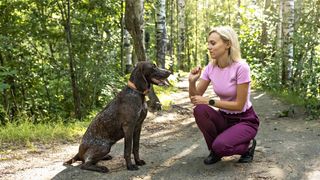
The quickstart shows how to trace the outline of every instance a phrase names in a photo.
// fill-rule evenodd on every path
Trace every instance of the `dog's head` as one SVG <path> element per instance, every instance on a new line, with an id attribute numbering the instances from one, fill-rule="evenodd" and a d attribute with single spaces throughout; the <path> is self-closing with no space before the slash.
<path id="1" fill-rule="evenodd" d="M 130 81 L 136 86 L 137 90 L 144 92 L 146 90 L 150 89 L 150 84 L 153 84 L 161 86 L 166 85 L 167 79 L 171 73 L 170 71 L 163 69 L 159 68 L 154 64 L 150 62 L 146 61 L 142 61 L 137 63 L 137 64 L 133 70 L 130 77 Z"/>

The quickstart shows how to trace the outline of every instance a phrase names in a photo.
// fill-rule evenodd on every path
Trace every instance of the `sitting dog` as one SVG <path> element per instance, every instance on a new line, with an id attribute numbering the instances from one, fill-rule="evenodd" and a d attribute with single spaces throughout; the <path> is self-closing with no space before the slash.
<path id="1" fill-rule="evenodd" d="M 79 160 L 83 162 L 80 166 L 81 169 L 96 171 L 105 173 L 109 171 L 107 167 L 95 165 L 99 160 L 108 160 L 112 158 L 108 153 L 110 152 L 111 146 L 124 137 L 124 156 L 128 170 L 138 170 L 138 166 L 144 165 L 145 161 L 141 160 L 139 156 L 139 143 L 142 124 L 147 114 L 147 108 L 145 100 L 145 97 L 149 90 L 151 84 L 160 85 L 165 85 L 166 79 L 171 73 L 169 71 L 159 68 L 155 65 L 149 62 L 144 61 L 138 63 L 132 72 L 127 85 L 101 112 L 97 114 L 87 129 L 81 141 L 78 153 L 71 159 L 63 164 L 65 165 L 69 165 Z M 131 152 L 133 152 L 135 164 L 132 164 L 131 157 Z"/>

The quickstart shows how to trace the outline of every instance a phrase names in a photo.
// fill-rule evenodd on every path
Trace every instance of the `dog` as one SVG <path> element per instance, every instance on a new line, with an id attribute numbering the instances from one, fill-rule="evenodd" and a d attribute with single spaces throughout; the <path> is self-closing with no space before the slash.
<path id="1" fill-rule="evenodd" d="M 79 168 L 83 169 L 105 173 L 109 171 L 107 167 L 95 165 L 99 160 L 108 160 L 112 158 L 108 153 L 110 152 L 111 146 L 124 137 L 124 156 L 126 163 L 127 170 L 138 170 L 138 167 L 146 164 L 144 160 L 140 159 L 139 154 L 139 144 L 142 124 L 147 115 L 147 107 L 145 97 L 150 89 L 150 85 L 153 84 L 161 86 L 166 84 L 167 79 L 171 73 L 170 71 L 158 68 L 155 64 L 146 61 L 138 62 L 131 74 L 127 86 L 99 113 L 96 116 L 92 121 L 82 138 L 78 152 L 73 158 L 63 164 L 66 165 L 70 165 L 77 161 L 83 161 Z M 131 151 L 134 156 L 135 164 L 132 163 L 131 158 Z"/>

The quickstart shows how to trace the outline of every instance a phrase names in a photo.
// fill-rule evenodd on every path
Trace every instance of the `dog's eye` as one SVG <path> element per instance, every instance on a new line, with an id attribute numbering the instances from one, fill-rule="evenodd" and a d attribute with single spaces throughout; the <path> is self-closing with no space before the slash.
<path id="1" fill-rule="evenodd" d="M 153 63 L 152 68 L 156 68 L 158 67 L 154 64 Z"/>

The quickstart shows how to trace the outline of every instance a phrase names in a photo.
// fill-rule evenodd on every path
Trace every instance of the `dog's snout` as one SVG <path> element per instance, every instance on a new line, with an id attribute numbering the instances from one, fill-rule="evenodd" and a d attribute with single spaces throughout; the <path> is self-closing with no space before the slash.
<path id="1" fill-rule="evenodd" d="M 166 69 L 159 68 L 159 70 L 166 74 L 170 74 L 168 75 L 172 74 L 172 72 Z"/>

